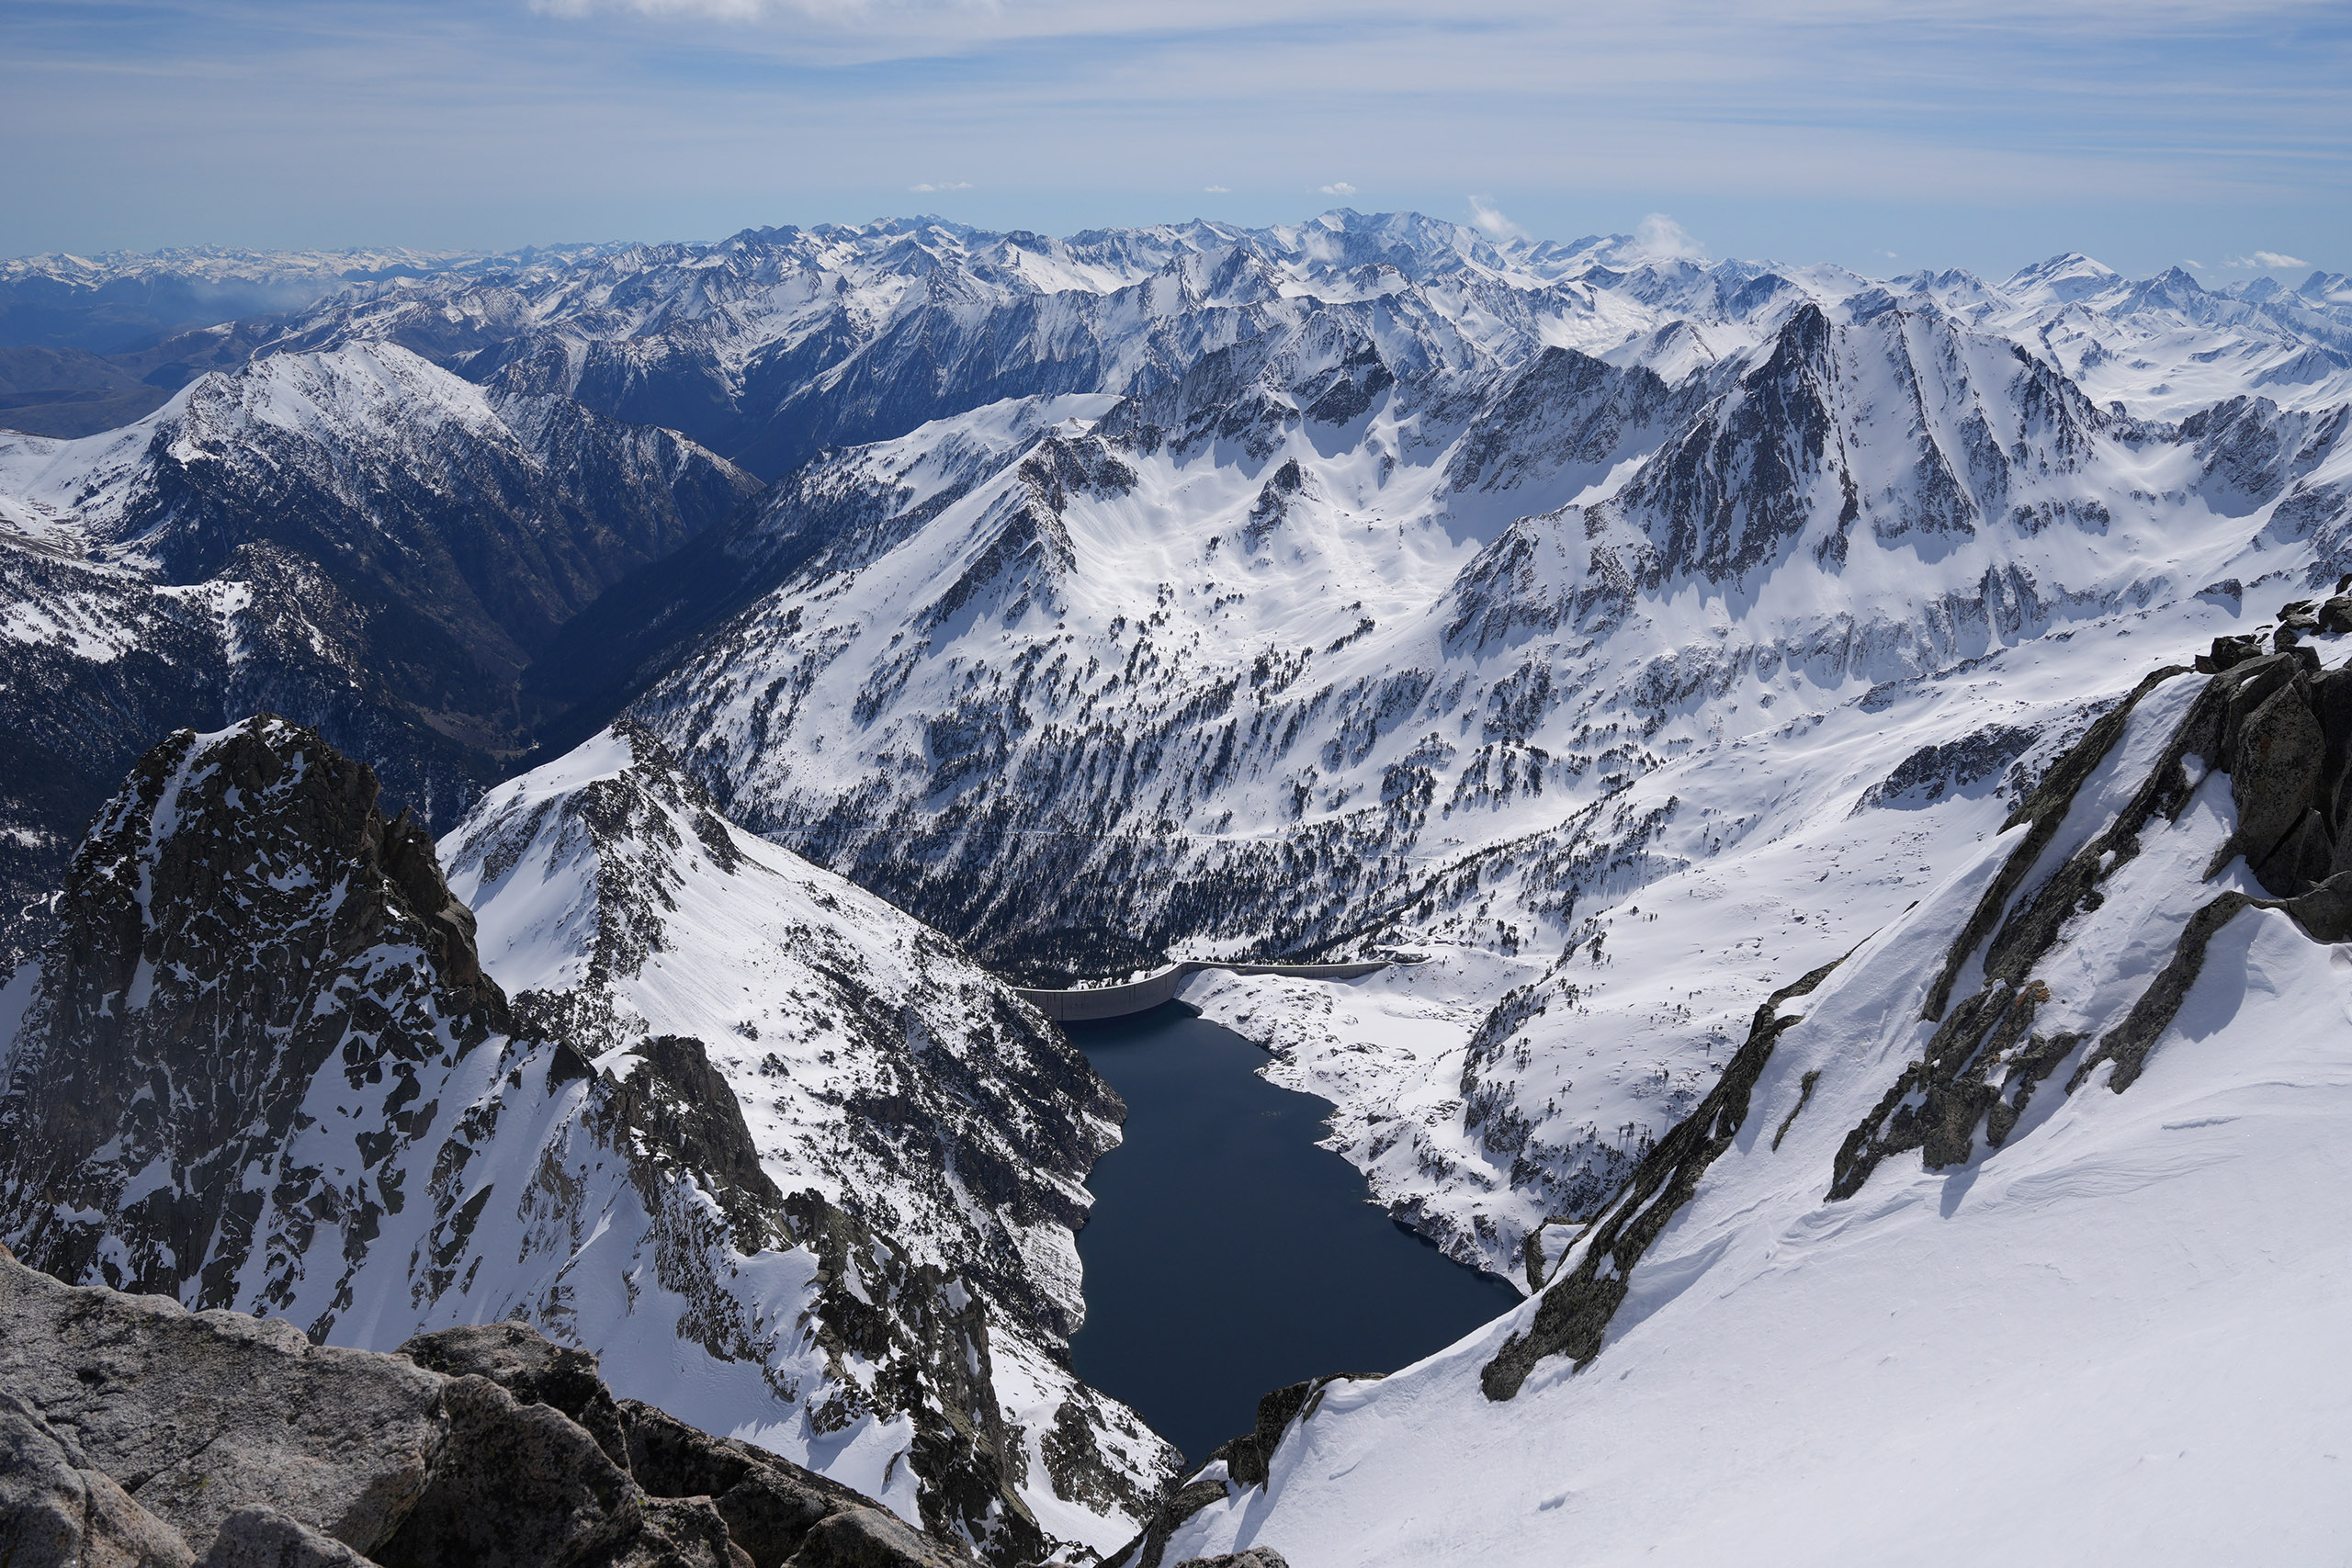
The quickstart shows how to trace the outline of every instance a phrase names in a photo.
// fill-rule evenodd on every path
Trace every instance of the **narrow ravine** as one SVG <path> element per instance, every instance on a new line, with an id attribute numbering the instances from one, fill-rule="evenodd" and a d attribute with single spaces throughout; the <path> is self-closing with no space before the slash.
<path id="1" fill-rule="evenodd" d="M 1076 1371 L 1089 1382 L 1133 1406 L 1193 1461 L 1250 1427 L 1261 1393 L 1318 1373 L 1389 1371 L 1432 1352 L 1519 1302 L 1509 1284 L 1454 1263 L 1369 1202 L 1363 1178 L 1339 1156 L 1316 1146 L 1327 1104 L 1260 1079 L 1264 1051 L 1175 1003 L 1138 1017 L 1071 1029 L 1071 1036 L 1129 1105 L 1123 1145 L 1102 1159 L 1088 1181 L 1097 1202 L 1080 1238 L 1088 1321 L 1071 1343 Z"/>

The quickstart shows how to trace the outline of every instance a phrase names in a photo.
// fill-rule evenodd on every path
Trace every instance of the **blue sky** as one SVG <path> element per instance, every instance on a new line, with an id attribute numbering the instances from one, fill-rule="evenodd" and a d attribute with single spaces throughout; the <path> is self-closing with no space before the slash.
<path id="1" fill-rule="evenodd" d="M 1192 0 L 1186 6 L 1034 0 L 0 0 L 0 254 L 182 244 L 495 246 L 586 239 L 713 238 L 746 226 L 919 213 L 1049 231 L 1201 216 L 1253 223 L 1295 220 L 1333 206 L 1409 209 L 1566 240 L 1667 214 L 1711 254 L 1838 261 L 1877 273 L 1955 265 L 1994 274 L 2069 247 L 2136 272 L 2194 260 L 2210 280 L 2248 276 L 2246 263 L 2352 270 L 2352 4 L 1984 0 L 1415 5 L 1382 0 Z"/>

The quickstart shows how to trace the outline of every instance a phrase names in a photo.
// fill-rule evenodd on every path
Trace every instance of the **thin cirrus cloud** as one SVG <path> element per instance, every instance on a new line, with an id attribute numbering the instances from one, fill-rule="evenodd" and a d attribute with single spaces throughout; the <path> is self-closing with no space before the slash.
<path id="1" fill-rule="evenodd" d="M 910 192 L 915 194 L 930 194 L 967 190 L 973 188 L 969 181 L 950 182 L 929 182 L 914 184 L 907 187 Z"/>
<path id="2" fill-rule="evenodd" d="M 2313 265 L 2297 256 L 2265 249 L 2257 249 L 2244 256 L 2225 257 L 2224 265 L 2230 268 L 2244 270 L 2275 270 L 2305 268 Z"/>

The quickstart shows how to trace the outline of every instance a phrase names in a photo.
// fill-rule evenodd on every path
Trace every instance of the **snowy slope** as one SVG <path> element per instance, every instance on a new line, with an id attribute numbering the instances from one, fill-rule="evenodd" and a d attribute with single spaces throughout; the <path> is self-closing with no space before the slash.
<path id="1" fill-rule="evenodd" d="M 1390 364 L 1377 338 L 1312 327 L 1261 337 L 1141 400 L 1001 405 L 814 465 L 729 532 L 737 559 L 775 561 L 775 586 L 686 654 L 638 705 L 738 819 L 836 867 L 1012 967 L 1114 974 L 1168 951 L 1299 954 L 1386 938 L 1454 953 L 1435 966 L 1349 984 L 1202 978 L 1194 997 L 1285 1054 L 1281 1077 L 1339 1105 L 1333 1134 L 1394 1210 L 1465 1260 L 1524 1280 L 1529 1235 L 1586 1215 L 1721 1069 L 1752 1001 L 1884 923 L 1957 863 L 2120 687 L 2111 649 L 2181 656 L 2352 569 L 2346 415 L 2242 399 L 2176 425 L 2100 409 L 2049 363 L 1934 311 L 1885 310 L 1845 325 L 1804 304 L 1771 339 L 1689 389 L 1561 352 L 1467 400 L 1443 365 Z"/>
<path id="2" fill-rule="evenodd" d="M 431 844 L 409 819 L 380 817 L 372 775 L 301 728 L 265 716 L 209 736 L 182 730 L 147 756 L 78 852 L 51 944 L 11 983 L 0 1122 L 0 1231 L 21 1258 L 59 1276 L 287 1318 L 320 1339 L 385 1349 L 429 1327 L 518 1316 L 597 1351 L 617 1393 L 661 1396 L 686 1420 L 780 1450 L 1005 1563 L 1038 1561 L 1060 1541 L 1108 1547 L 1130 1530 L 1138 1477 L 1154 1479 L 1167 1450 L 1125 1412 L 1077 1386 L 1023 1326 L 999 1339 L 1000 1314 L 952 1271 L 819 1196 L 773 1182 L 733 1094 L 695 1040 L 642 1038 L 592 1063 L 569 1044 L 523 1026 L 478 960 L 472 916 L 443 883 Z M 870 1014 L 903 1003 L 946 1022 L 959 998 L 894 997 L 877 974 L 878 994 L 837 993 Z M 967 969 L 965 988 L 986 1002 L 989 984 Z M 1016 1430 L 1006 1407 L 1048 1429 Z M 1021 1493 L 1051 1505 L 1040 1520 Z"/>
<path id="3" fill-rule="evenodd" d="M 1091 1201 L 1080 1182 L 1116 1135 L 1117 1099 L 1060 1036 L 935 933 L 847 882 L 727 823 L 648 732 L 626 720 L 565 757 L 492 790 L 439 846 L 454 894 L 475 909 L 483 964 L 537 1027 L 604 1047 L 596 1065 L 616 1069 L 648 1035 L 694 1035 L 738 1102 L 763 1169 L 786 1192 L 809 1191 L 976 1290 L 988 1304 L 1006 1420 L 1023 1433 L 1029 1469 L 1023 1495 L 1047 1527 L 1103 1551 L 1125 1540 L 1174 1456 L 1129 1413 L 1077 1384 L 1067 1369 L 1067 1340 L 1085 1315 L 1074 1234 Z"/>
<path id="4" fill-rule="evenodd" d="M 2341 783 L 2345 674 L 2289 682 L 2291 660 L 2267 660 L 2211 681 L 2181 672 L 2152 684 L 2002 833 L 1850 954 L 1768 1001 L 1723 1084 L 1554 1269 L 1546 1296 L 1386 1381 L 1334 1382 L 1271 1440 L 1244 1486 L 1210 1466 L 1164 1560 L 1260 1543 L 1299 1563 L 1967 1561 L 2328 1562 L 2352 1517 L 2340 1479 L 2352 1385 L 2330 1348 L 2352 1261 L 2342 1126 L 2352 1102 L 2344 1043 L 2351 1000 L 2352 885 L 2267 870 L 2266 888 L 2237 852 L 2251 831 Z M 2286 733 L 2324 742 L 2282 750 Z"/>

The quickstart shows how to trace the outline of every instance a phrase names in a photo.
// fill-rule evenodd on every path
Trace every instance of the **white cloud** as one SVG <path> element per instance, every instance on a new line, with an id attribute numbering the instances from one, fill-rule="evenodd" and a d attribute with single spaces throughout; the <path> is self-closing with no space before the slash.
<path id="1" fill-rule="evenodd" d="M 2193 270 L 2207 270 L 2204 264 L 2194 259 L 2183 258 L 2180 265 Z"/>
<path id="2" fill-rule="evenodd" d="M 1353 185 L 1344 181 L 1338 181 L 1319 186 L 1320 193 L 1329 196 L 1344 197 L 1354 197 L 1358 192 Z"/>
<path id="3" fill-rule="evenodd" d="M 1229 187 L 1213 184 L 1203 187 L 1204 192 L 1207 194 L 1229 194 Z"/>
<path id="4" fill-rule="evenodd" d="M 908 187 L 910 192 L 917 194 L 931 194 L 972 189 L 970 182 L 965 181 L 955 182 L 920 183 Z"/>
<path id="5" fill-rule="evenodd" d="M 2256 249 L 2247 256 L 2225 258 L 2224 265 L 2235 269 L 2268 270 L 2308 267 L 2313 264 L 2289 254 L 2272 251 Z"/>
<path id="6" fill-rule="evenodd" d="M 1642 258 L 1653 260 L 1705 260 L 1705 248 L 1669 216 L 1660 213 L 1652 213 L 1645 218 L 1636 228 L 1633 248 Z"/>
<path id="7" fill-rule="evenodd" d="M 1528 237 L 1526 231 L 1501 212 L 1488 197 L 1474 194 L 1467 197 L 1472 211 L 1474 224 L 1490 236 L 1498 240 L 1524 239 Z"/>

